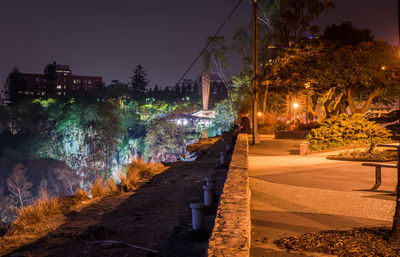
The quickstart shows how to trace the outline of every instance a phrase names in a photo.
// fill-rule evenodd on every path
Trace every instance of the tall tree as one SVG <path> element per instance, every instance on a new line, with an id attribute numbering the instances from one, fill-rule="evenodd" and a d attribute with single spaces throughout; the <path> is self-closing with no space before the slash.
<path id="1" fill-rule="evenodd" d="M 350 45 L 355 46 L 362 42 L 368 42 L 373 41 L 374 37 L 369 29 L 358 29 L 354 27 L 350 21 L 341 23 L 340 25 L 333 24 L 327 27 L 323 35 L 323 39 L 328 40 L 334 43 L 339 47 L 344 46 Z"/>
<path id="2" fill-rule="evenodd" d="M 20 206 L 23 207 L 28 199 L 31 195 L 30 190 L 32 187 L 32 183 L 28 181 L 28 180 L 25 175 L 26 171 L 26 169 L 23 164 L 20 163 L 15 166 L 14 167 L 11 173 L 11 174 L 6 180 L 9 192 L 16 198 L 19 203 Z"/>
<path id="3" fill-rule="evenodd" d="M 352 113 L 365 113 L 374 101 L 381 100 L 377 97 L 388 99 L 395 97 L 398 87 L 394 71 L 400 68 L 400 64 L 397 55 L 397 49 L 382 41 L 364 42 L 356 46 L 345 46 L 338 49 L 334 46 L 324 44 L 308 46 L 301 49 L 289 49 L 286 55 L 278 60 L 271 79 L 277 84 L 278 88 L 291 92 L 306 92 L 307 86 L 312 98 L 307 109 L 322 121 L 330 116 L 344 111 L 348 105 Z M 318 105 L 322 113 L 315 112 Z"/>
<path id="4" fill-rule="evenodd" d="M 267 33 L 268 34 L 272 33 L 276 45 L 281 46 L 289 46 L 293 42 L 297 42 L 302 37 L 306 31 L 310 31 L 315 34 L 316 28 L 311 26 L 311 22 L 323 13 L 325 13 L 334 8 L 334 4 L 329 0 L 275 0 L 277 1 L 260 0 L 259 6 L 261 13 L 259 16 L 259 20 L 265 25 L 264 27 Z"/>
<path id="5" fill-rule="evenodd" d="M 149 81 L 148 77 L 147 79 L 147 74 L 141 65 L 138 65 L 135 69 L 131 78 L 131 82 L 130 83 L 132 87 L 134 97 L 140 99 L 144 97 Z"/>
<path id="6" fill-rule="evenodd" d="M 23 94 L 26 89 L 27 86 L 25 81 L 22 76 L 22 75 L 17 67 L 14 67 L 10 73 L 9 73 L 4 85 L 3 92 L 8 100 L 13 104 L 25 98 Z"/>
<path id="7" fill-rule="evenodd" d="M 54 92 L 56 89 L 56 63 L 54 62 L 53 64 L 49 64 L 45 66 L 44 72 L 46 80 L 46 91 L 49 92 L 54 93 Z"/>

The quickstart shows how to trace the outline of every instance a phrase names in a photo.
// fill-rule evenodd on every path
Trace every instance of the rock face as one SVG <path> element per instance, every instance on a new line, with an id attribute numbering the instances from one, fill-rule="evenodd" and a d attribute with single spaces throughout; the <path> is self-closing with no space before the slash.
<path id="1" fill-rule="evenodd" d="M 207 255 L 211 257 L 230 256 L 228 257 L 239 256 L 250 256 L 250 235 L 251 231 L 250 208 L 250 194 L 248 172 L 248 144 L 247 135 L 243 133 L 238 135 L 236 144 L 223 190 L 223 194 L 221 196 L 214 228 L 209 242 L 209 246 Z"/>

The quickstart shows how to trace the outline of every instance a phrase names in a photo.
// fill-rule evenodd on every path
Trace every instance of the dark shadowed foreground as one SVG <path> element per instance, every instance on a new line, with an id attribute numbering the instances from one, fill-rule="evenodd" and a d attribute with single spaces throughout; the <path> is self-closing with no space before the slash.
<path id="1" fill-rule="evenodd" d="M 8 238 L 1 243 L 0 255 L 15 253 L 12 256 L 121 256 L 153 256 L 150 251 L 135 248 L 131 245 L 154 250 L 159 252 L 161 256 L 174 256 L 170 245 L 174 244 L 173 249 L 184 249 L 190 246 L 190 238 L 174 238 L 177 234 L 181 237 L 186 234 L 190 236 L 190 216 L 189 201 L 202 198 L 202 191 L 201 186 L 205 177 L 213 174 L 219 163 L 219 153 L 225 149 L 224 140 L 220 138 L 204 139 L 201 144 L 191 146 L 191 150 L 198 150 L 200 157 L 194 162 L 180 162 L 167 164 L 168 168 L 162 173 L 155 176 L 147 183 L 134 192 L 126 193 L 116 196 L 104 198 L 83 205 L 68 214 L 49 217 L 46 222 L 22 228 L 15 228 L 7 234 Z M 203 239 L 201 246 L 206 247 L 208 239 Z M 202 256 L 201 248 L 194 256 Z"/>

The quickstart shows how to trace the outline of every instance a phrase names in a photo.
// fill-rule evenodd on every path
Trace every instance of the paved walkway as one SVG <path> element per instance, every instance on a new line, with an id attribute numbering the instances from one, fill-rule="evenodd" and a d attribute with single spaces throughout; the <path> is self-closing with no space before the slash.
<path id="1" fill-rule="evenodd" d="M 281 252 L 273 243 L 274 240 L 285 236 L 298 235 L 309 232 L 334 229 L 350 229 L 354 227 L 391 225 L 394 212 L 394 197 L 392 193 L 395 187 L 396 169 L 382 169 L 382 184 L 377 193 L 369 190 L 374 185 L 375 173 L 373 167 L 362 167 L 360 162 L 334 161 L 325 158 L 329 153 L 317 154 L 306 156 L 299 156 L 299 140 L 276 140 L 269 136 L 261 136 L 261 144 L 254 146 L 250 146 L 249 164 L 250 187 L 252 196 L 251 201 L 252 235 L 251 256 L 310 256 L 306 255 Z"/>

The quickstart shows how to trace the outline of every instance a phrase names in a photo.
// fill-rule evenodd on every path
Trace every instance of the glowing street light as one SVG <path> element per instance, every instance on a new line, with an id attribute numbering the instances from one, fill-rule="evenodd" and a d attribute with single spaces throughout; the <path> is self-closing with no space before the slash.
<path id="1" fill-rule="evenodd" d="M 296 120 L 297 109 L 299 106 L 300 105 L 296 102 L 293 103 L 294 112 L 293 110 L 294 114 L 294 120 Z"/>

